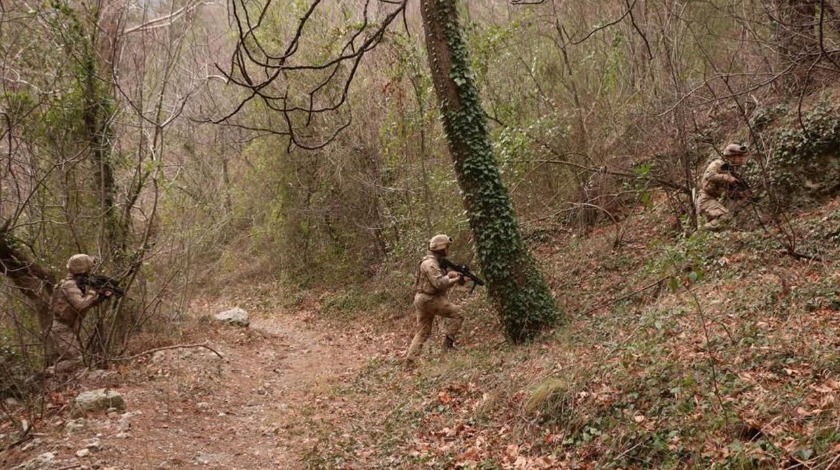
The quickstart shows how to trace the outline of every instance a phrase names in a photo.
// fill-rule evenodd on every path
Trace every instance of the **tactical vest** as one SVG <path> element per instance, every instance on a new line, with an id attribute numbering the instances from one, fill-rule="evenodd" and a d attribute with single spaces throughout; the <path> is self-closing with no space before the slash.
<path id="1" fill-rule="evenodd" d="M 439 292 L 428 278 L 422 271 L 422 265 L 426 260 L 430 259 L 434 260 L 434 264 L 441 273 L 442 275 L 446 273 L 440 268 L 436 258 L 434 255 L 426 255 L 419 263 L 416 271 L 415 288 L 415 293 L 421 293 L 429 295 L 437 295 Z"/>

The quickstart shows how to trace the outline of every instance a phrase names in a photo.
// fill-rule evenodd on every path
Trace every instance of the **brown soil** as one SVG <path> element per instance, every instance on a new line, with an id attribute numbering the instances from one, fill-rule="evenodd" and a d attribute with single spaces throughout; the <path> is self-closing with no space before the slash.
<path id="1" fill-rule="evenodd" d="M 365 332 L 330 334 L 333 329 L 313 324 L 310 316 L 282 314 L 253 319 L 249 329 L 195 321 L 187 333 L 192 342 L 204 342 L 223 355 L 223 360 L 206 348 L 178 348 L 155 353 L 107 373 L 86 376 L 65 393 L 51 396 L 52 403 L 66 406 L 47 414 L 53 416 L 36 424 L 36 438 L 0 456 L 0 467 L 9 468 L 48 452 L 54 453 L 54 461 L 48 468 L 142 469 L 147 468 L 286 469 L 303 468 L 306 455 L 318 438 L 313 422 L 329 422 L 339 418 L 349 403 L 321 398 L 337 383 L 355 376 L 368 359 L 383 356 L 396 360 L 398 352 L 386 345 L 402 341 L 372 341 L 373 337 Z M 78 391 L 109 387 L 122 394 L 127 405 L 125 414 L 113 413 L 88 416 L 81 430 L 70 431 L 67 404 Z M 87 446 L 97 440 L 98 446 Z"/>

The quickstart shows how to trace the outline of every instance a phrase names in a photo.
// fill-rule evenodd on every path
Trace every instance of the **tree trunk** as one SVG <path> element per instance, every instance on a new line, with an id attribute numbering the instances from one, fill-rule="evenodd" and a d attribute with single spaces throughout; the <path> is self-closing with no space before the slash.
<path id="1" fill-rule="evenodd" d="M 52 322 L 52 314 L 50 310 L 50 300 L 56 280 L 52 273 L 28 258 L 25 254 L 22 253 L 8 229 L 9 222 L 6 222 L 0 229 L 0 271 L 10 279 L 19 290 L 29 301 L 36 312 L 42 333 L 46 333 Z"/>
<path id="2" fill-rule="evenodd" d="M 443 124 L 459 185 L 464 195 L 464 204 L 474 237 L 475 249 L 488 285 L 488 293 L 502 321 L 506 336 L 515 343 L 532 338 L 547 326 L 554 324 L 561 316 L 542 274 L 521 237 L 519 227 L 507 189 L 503 185 L 488 135 L 486 119 L 470 67 L 466 47 L 458 20 L 457 0 L 421 0 L 421 10 L 431 73 L 442 116 Z"/>
<path id="3" fill-rule="evenodd" d="M 93 186 L 99 194 L 99 210 L 101 218 L 103 252 L 111 258 L 111 264 L 121 269 L 129 263 L 128 248 L 128 219 L 120 220 L 119 209 L 116 204 L 116 185 L 112 152 L 112 129 L 110 123 L 114 109 L 113 90 L 110 77 L 113 73 L 113 58 L 119 38 L 114 8 L 97 8 L 93 24 L 90 28 L 90 33 L 84 36 L 85 43 L 82 47 L 80 86 L 84 96 L 82 114 L 86 136 L 94 171 Z M 106 359 L 115 348 L 113 344 L 130 328 L 130 315 L 110 315 L 117 306 L 117 302 L 109 302 L 96 315 L 92 334 L 86 349 L 94 357 L 96 367 L 104 367 Z M 99 76 L 104 70 L 108 73 L 107 79 Z"/>
<path id="4" fill-rule="evenodd" d="M 776 18 L 775 33 L 779 48 L 779 57 L 780 65 L 783 69 L 790 67 L 790 73 L 784 77 L 783 83 L 787 88 L 798 91 L 799 87 L 807 85 L 803 77 L 812 61 L 810 55 L 816 53 L 818 49 L 818 43 L 815 31 L 818 1 L 814 0 L 773 0 Z"/>

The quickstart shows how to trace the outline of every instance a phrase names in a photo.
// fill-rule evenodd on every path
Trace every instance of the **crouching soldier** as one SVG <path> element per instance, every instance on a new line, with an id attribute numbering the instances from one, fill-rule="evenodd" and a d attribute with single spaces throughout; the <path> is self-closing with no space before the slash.
<path id="1" fill-rule="evenodd" d="M 78 254 L 72 256 L 67 263 L 68 276 L 59 282 L 53 292 L 51 303 L 53 318 L 48 340 L 54 373 L 59 374 L 68 374 L 83 366 L 83 352 L 79 337 L 79 331 L 83 320 L 88 311 L 96 305 L 106 300 L 113 294 L 108 289 L 101 293 L 87 286 L 87 278 L 95 266 L 96 260 L 91 256 L 84 254 Z"/>
<path id="2" fill-rule="evenodd" d="M 747 146 L 732 143 L 726 146 L 723 152 L 723 158 L 716 158 L 707 166 L 702 176 L 696 203 L 699 214 L 705 219 L 704 229 L 714 231 L 721 230 L 731 221 L 731 212 L 721 200 L 725 196 L 730 194 L 730 187 L 739 182 L 739 170 L 747 162 Z"/>
<path id="3" fill-rule="evenodd" d="M 413 365 L 419 355 L 424 344 L 430 337 L 435 316 L 449 318 L 444 341 L 444 348 L 448 350 L 454 348 L 454 342 L 463 322 L 463 317 L 460 313 L 460 309 L 448 300 L 447 295 L 448 290 L 460 280 L 461 274 L 453 271 L 448 273 L 439 266 L 440 259 L 446 256 L 452 240 L 449 236 L 441 234 L 433 237 L 429 243 L 429 250 L 418 266 L 416 274 L 414 304 L 417 314 L 417 331 L 406 354 L 406 365 Z"/>

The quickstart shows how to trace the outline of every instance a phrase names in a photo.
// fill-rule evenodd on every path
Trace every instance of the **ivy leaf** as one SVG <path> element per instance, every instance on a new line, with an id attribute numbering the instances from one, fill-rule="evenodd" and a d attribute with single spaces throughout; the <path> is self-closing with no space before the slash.
<path id="1" fill-rule="evenodd" d="M 634 168 L 633 171 L 638 177 L 647 177 L 650 173 L 653 167 L 653 163 L 645 163 Z"/>
<path id="2" fill-rule="evenodd" d="M 678 277 L 672 277 L 670 280 L 669 286 L 672 291 L 674 291 L 678 290 L 679 286 L 679 282 L 677 278 Z"/>

